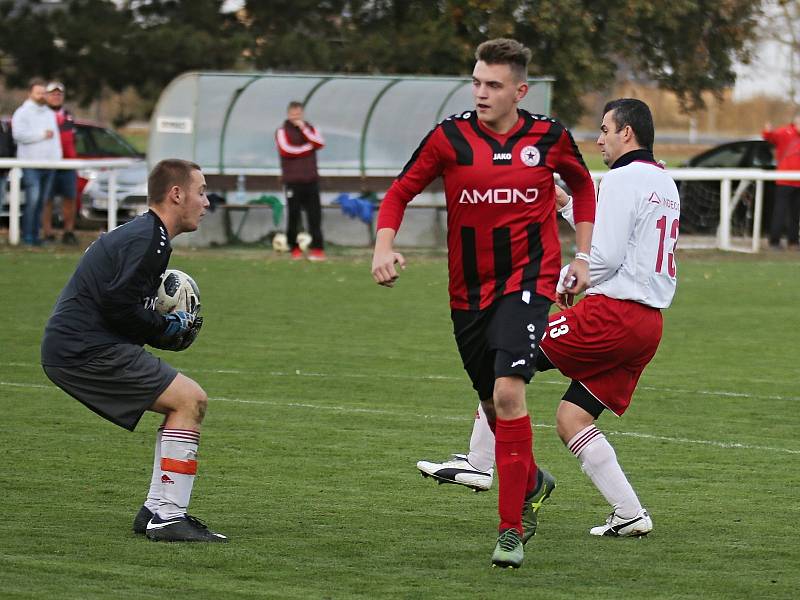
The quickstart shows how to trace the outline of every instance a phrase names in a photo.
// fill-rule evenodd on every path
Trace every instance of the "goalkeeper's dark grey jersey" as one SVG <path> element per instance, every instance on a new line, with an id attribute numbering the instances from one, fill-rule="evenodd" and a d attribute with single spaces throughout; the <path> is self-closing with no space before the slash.
<path id="1" fill-rule="evenodd" d="M 144 344 L 164 332 L 167 322 L 155 310 L 155 302 L 161 275 L 166 270 L 171 252 L 171 248 L 166 228 L 154 212 L 148 212 L 108 233 L 103 235 L 88 248 L 58 299 L 52 314 L 46 325 L 41 347 L 42 365 L 65 367 L 85 364 L 96 354 L 109 346 L 120 343 Z"/>

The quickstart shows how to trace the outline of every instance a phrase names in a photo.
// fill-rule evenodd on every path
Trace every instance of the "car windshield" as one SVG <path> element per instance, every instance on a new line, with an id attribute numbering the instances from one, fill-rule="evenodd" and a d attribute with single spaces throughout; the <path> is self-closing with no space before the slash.
<path id="1" fill-rule="evenodd" d="M 748 148 L 747 144 L 731 144 L 720 147 L 697 159 L 690 164 L 694 167 L 717 168 L 732 168 L 739 167 Z"/>
<path id="2" fill-rule="evenodd" d="M 114 131 L 104 128 L 92 126 L 80 125 L 76 129 L 76 148 L 79 156 L 112 157 L 125 157 L 135 158 L 141 155 L 127 141 Z"/>

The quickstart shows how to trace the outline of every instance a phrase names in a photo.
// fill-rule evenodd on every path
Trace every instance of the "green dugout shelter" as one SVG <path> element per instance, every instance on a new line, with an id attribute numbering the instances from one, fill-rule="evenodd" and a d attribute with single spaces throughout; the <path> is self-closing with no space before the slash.
<path id="1" fill-rule="evenodd" d="M 400 171 L 422 139 L 433 126 L 446 117 L 472 108 L 471 77 L 405 76 L 352 76 L 329 74 L 305 74 L 190 72 L 175 78 L 163 91 L 152 116 L 147 160 L 151 166 L 163 158 L 176 157 L 194 161 L 202 167 L 211 185 L 232 189 L 238 175 L 246 175 L 249 188 L 253 179 L 259 180 L 258 189 L 271 189 L 270 181 L 280 174 L 279 158 L 274 141 L 274 132 L 284 119 L 288 102 L 297 99 L 305 104 L 306 118 L 322 132 L 327 146 L 317 154 L 320 173 L 326 181 L 349 180 L 342 188 L 352 187 L 352 178 L 390 181 Z M 534 113 L 550 114 L 552 78 L 536 78 L 529 81 L 530 91 L 520 106 Z"/>

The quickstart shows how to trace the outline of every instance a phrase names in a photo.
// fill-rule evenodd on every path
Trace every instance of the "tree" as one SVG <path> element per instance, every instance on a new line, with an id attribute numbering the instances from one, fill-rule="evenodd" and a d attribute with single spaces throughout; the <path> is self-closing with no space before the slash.
<path id="1" fill-rule="evenodd" d="M 20 8 L 9 2 L 0 3 L 0 53 L 13 57 L 13 68 L 3 73 L 9 85 L 22 87 L 32 75 L 61 79 L 69 83 L 70 93 L 84 105 L 99 98 L 106 89 L 119 92 L 132 85 L 151 106 L 165 85 L 179 73 L 193 69 L 228 69 L 235 65 L 244 47 L 241 25 L 232 16 L 220 14 L 222 0 L 148 0 L 117 2 L 105 0 L 69 0 L 61 7 L 48 10 L 42 2 L 29 2 Z"/>
<path id="2" fill-rule="evenodd" d="M 670 3 L 653 3 L 648 0 L 442 0 L 435 2 L 416 0 L 342 0 L 317 3 L 306 0 L 251 1 L 246 4 L 250 32 L 254 37 L 252 57 L 257 68 L 374 73 L 470 74 L 472 68 L 474 47 L 489 37 L 515 37 L 534 50 L 530 74 L 554 76 L 553 111 L 567 122 L 575 121 L 583 110 L 579 99 L 586 91 L 612 87 L 617 63 L 623 60 L 639 74 L 654 78 L 659 85 L 676 93 L 687 110 L 703 106 L 702 92 L 720 91 L 734 81 L 733 60 L 748 58 L 748 46 L 760 9 L 760 0 L 675 0 Z"/>
<path id="3" fill-rule="evenodd" d="M 648 0 L 628 0 L 626 8 L 627 17 L 618 11 L 615 17 L 620 25 L 621 50 L 638 70 L 653 77 L 662 88 L 675 92 L 685 110 L 690 111 L 704 108 L 703 92 L 710 91 L 718 94 L 735 82 L 734 63 L 736 59 L 747 63 L 750 58 L 750 42 L 754 39 L 762 2 L 750 0 L 677 0 L 667 3 L 653 3 Z"/>
<path id="4" fill-rule="evenodd" d="M 588 91 L 612 87 L 620 62 L 677 94 L 688 111 L 703 106 L 702 92 L 718 92 L 734 81 L 733 61 L 747 59 L 750 41 L 761 9 L 761 0 L 673 0 L 667 4 L 643 0 L 248 0 L 238 14 L 222 13 L 223 0 L 66 0 L 66 10 L 41 11 L 42 2 L 30 2 L 12 14 L 10 0 L 0 0 L 0 53 L 13 57 L 16 68 L 4 74 L 12 85 L 20 85 L 32 74 L 66 78 L 85 102 L 97 98 L 103 89 L 120 90 L 132 85 L 152 103 L 169 80 L 185 70 L 246 68 L 349 73 L 426 74 L 468 75 L 472 69 L 476 44 L 493 37 L 515 37 L 533 49 L 530 74 L 554 76 L 553 111 L 568 123 L 575 122 L 583 110 L 579 99 Z"/>

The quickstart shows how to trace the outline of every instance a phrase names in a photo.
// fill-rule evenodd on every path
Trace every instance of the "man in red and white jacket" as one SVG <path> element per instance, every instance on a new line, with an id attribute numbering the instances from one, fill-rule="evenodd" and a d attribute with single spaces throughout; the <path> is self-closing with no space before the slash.
<path id="1" fill-rule="evenodd" d="M 796 249 L 800 248 L 800 181 L 776 180 L 775 197 L 769 237 L 769 242 L 771 247 L 776 249 L 780 247 L 780 240 L 785 230 L 789 247 Z M 800 171 L 800 114 L 797 114 L 791 123 L 783 127 L 773 129 L 770 123 L 765 124 L 762 134 L 763 139 L 775 146 L 776 151 L 777 171 Z"/>
<path id="2" fill-rule="evenodd" d="M 62 200 L 63 233 L 62 242 L 68 245 L 74 245 L 78 243 L 74 231 L 76 218 L 77 200 L 77 171 L 60 169 L 55 171 L 49 197 L 45 201 L 42 212 L 42 228 L 44 241 L 55 241 L 52 222 L 52 216 L 55 196 L 60 196 Z M 51 81 L 46 88 L 45 99 L 48 105 L 55 113 L 59 131 L 63 155 L 64 159 L 72 159 L 77 158 L 77 154 L 75 142 L 75 125 L 72 113 L 64 107 L 65 89 L 64 84 L 58 81 Z"/>
<path id="3" fill-rule="evenodd" d="M 297 242 L 297 236 L 301 226 L 301 210 L 305 210 L 311 237 L 309 260 L 316 261 L 325 260 L 323 235 L 321 229 L 321 210 L 316 152 L 324 146 L 324 140 L 320 132 L 312 125 L 304 120 L 304 107 L 301 102 L 291 101 L 287 109 L 287 118 L 276 132 L 275 138 L 281 162 L 282 176 L 288 205 L 287 236 L 291 249 L 292 259 L 302 259 L 303 253 Z"/>

